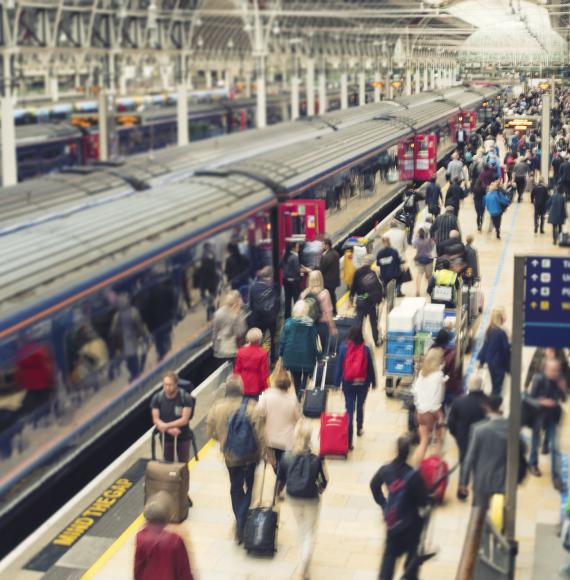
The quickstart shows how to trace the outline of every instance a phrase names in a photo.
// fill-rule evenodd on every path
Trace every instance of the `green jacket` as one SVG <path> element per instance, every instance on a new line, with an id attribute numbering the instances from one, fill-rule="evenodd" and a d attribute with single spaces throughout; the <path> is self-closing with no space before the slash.
<path id="1" fill-rule="evenodd" d="M 285 323 L 281 332 L 279 353 L 283 358 L 284 367 L 289 370 L 301 370 L 308 371 L 313 370 L 318 356 L 317 345 L 317 332 L 316 327 L 311 319 L 307 318 L 300 319 L 290 318 Z"/>

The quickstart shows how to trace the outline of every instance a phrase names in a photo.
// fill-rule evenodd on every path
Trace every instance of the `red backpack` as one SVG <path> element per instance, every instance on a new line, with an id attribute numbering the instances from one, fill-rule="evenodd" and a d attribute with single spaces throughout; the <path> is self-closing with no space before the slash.
<path id="1" fill-rule="evenodd" d="M 351 341 L 349 341 L 347 350 L 343 365 L 343 378 L 348 381 L 362 383 L 367 379 L 368 363 L 367 356 L 364 344 L 357 345 Z"/>

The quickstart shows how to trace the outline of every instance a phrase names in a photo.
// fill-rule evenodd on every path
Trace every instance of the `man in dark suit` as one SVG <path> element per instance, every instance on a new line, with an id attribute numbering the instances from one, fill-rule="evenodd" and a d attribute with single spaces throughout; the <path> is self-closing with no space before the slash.
<path id="1" fill-rule="evenodd" d="M 333 247 L 332 240 L 327 237 L 324 241 L 324 251 L 321 257 L 319 265 L 319 269 L 323 275 L 324 287 L 329 292 L 333 308 L 333 315 L 337 316 L 336 296 L 335 292 L 336 288 L 340 286 L 340 257 L 337 251 Z"/>
<path id="2" fill-rule="evenodd" d="M 567 154 L 561 154 L 564 160 L 560 165 L 558 172 L 558 182 L 562 191 L 565 195 L 567 200 L 570 199 L 570 161 Z"/>
<path id="3" fill-rule="evenodd" d="M 487 509 L 492 495 L 497 493 L 504 494 L 506 482 L 509 423 L 507 418 L 503 418 L 501 413 L 502 397 L 498 396 L 490 396 L 485 405 L 487 419 L 474 425 L 471 432 L 469 445 L 460 476 L 460 484 L 458 492 L 466 498 L 468 494 L 468 486 L 471 474 L 473 474 L 473 505 Z M 519 472 L 521 481 L 526 471 L 526 464 L 524 444 L 521 439 L 519 457 Z"/>

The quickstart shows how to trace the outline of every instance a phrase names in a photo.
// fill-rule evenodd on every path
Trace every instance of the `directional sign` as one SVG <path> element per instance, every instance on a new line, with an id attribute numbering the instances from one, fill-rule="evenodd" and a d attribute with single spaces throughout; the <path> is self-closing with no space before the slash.
<path id="1" fill-rule="evenodd" d="M 529 346 L 554 347 L 559 348 L 570 347 L 570 258 L 530 256 L 525 259 L 525 290 L 524 345 Z"/>

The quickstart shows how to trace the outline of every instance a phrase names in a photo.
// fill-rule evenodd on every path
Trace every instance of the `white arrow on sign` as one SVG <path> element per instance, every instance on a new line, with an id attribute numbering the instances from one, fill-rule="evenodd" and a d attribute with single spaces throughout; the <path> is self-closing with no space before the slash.
<path id="1" fill-rule="evenodd" d="M 538 279 L 538 275 L 537 274 L 533 274 L 531 277 L 532 280 L 535 281 Z"/>
<path id="2" fill-rule="evenodd" d="M 538 292 L 539 291 L 535 288 L 533 288 L 529 291 L 534 295 L 536 295 Z"/>
<path id="3" fill-rule="evenodd" d="M 535 268 L 539 263 L 539 261 L 535 259 L 535 261 L 534 259 L 531 263 Z"/>

